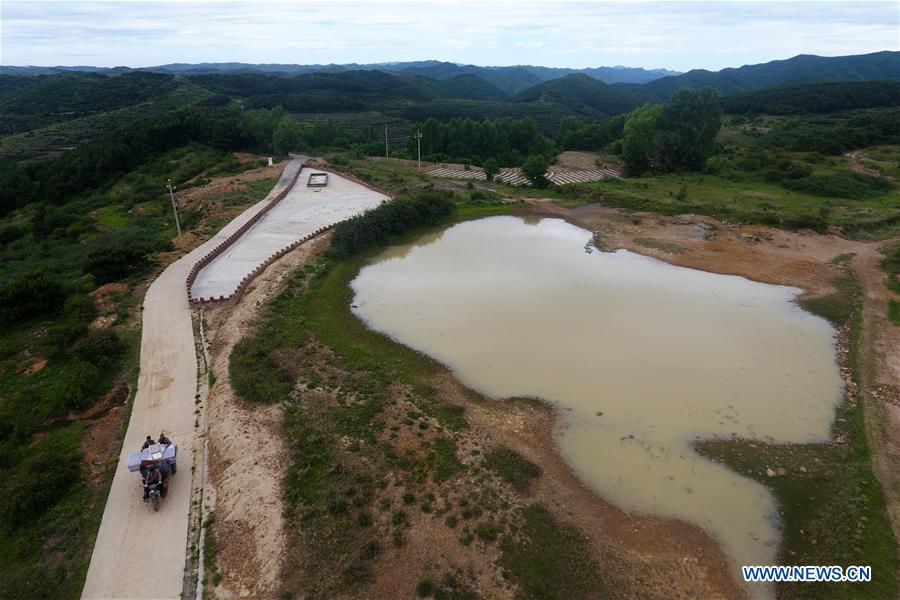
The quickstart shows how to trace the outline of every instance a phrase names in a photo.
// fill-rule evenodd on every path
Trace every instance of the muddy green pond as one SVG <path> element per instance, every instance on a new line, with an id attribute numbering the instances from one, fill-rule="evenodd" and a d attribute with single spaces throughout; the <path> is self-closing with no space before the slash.
<path id="1" fill-rule="evenodd" d="M 599 252 L 589 247 L 591 233 L 561 220 L 492 217 L 459 224 L 408 245 L 390 248 L 361 271 L 353 283 L 353 312 L 370 327 L 449 366 L 463 383 L 493 398 L 538 397 L 557 404 L 561 417 L 556 439 L 565 458 L 578 475 L 603 497 L 628 511 L 674 517 L 700 526 L 715 538 L 735 564 L 774 564 L 779 542 L 779 512 L 767 488 L 697 454 L 692 447 L 697 440 L 737 436 L 773 442 L 807 443 L 827 440 L 843 387 L 835 357 L 835 332 L 827 322 L 800 309 L 793 301 L 802 290 L 674 266 L 627 251 Z"/>

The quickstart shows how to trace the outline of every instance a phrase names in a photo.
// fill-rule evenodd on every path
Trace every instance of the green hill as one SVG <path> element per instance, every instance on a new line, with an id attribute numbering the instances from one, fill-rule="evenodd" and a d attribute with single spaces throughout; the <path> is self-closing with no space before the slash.
<path id="1" fill-rule="evenodd" d="M 30 82 L 23 84 L 21 78 L 17 78 L 16 87 L 11 93 L 5 94 L 0 102 L 0 112 L 18 114 L 64 115 L 70 118 L 119 108 L 160 96 L 173 89 L 174 76 L 154 73 L 135 72 L 113 77 L 89 73 L 70 73 L 32 77 Z"/>
<path id="2" fill-rule="evenodd" d="M 484 101 L 501 101 L 507 99 L 508 95 L 481 77 L 473 74 L 463 74 L 450 79 L 440 80 L 434 80 L 419 76 L 404 77 L 430 92 L 434 98 L 461 99 Z"/>
<path id="3" fill-rule="evenodd" d="M 635 96 L 604 83 L 587 75 L 578 73 L 538 84 L 520 93 L 513 98 L 514 103 L 555 103 L 571 109 L 574 113 L 590 118 L 609 116 L 632 110 L 639 103 Z"/>
<path id="4" fill-rule="evenodd" d="M 661 78 L 640 86 L 622 84 L 621 89 L 628 90 L 647 100 L 666 100 L 677 90 L 686 87 L 695 88 L 711 86 L 724 96 L 789 83 L 803 83 L 835 81 L 886 80 L 900 79 L 900 52 L 883 51 L 869 54 L 835 57 L 825 57 L 810 55 L 799 55 L 789 59 L 725 69 L 715 72 L 703 70 L 693 70 L 678 76 Z"/>

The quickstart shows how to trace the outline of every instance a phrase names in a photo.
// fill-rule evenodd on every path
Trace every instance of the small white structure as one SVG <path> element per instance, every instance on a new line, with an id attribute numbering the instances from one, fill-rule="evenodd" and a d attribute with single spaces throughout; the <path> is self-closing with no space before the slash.
<path id="1" fill-rule="evenodd" d="M 268 157 L 268 165 L 269 167 L 273 166 L 273 157 L 269 156 L 271 157 Z"/>
<path id="2" fill-rule="evenodd" d="M 309 187 L 325 187 L 328 182 L 328 173 L 317 172 L 310 174 L 309 179 L 307 185 Z"/>

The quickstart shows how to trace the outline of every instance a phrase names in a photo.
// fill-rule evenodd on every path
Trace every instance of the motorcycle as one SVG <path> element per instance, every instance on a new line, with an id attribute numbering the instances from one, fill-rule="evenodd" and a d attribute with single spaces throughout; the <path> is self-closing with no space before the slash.
<path id="1" fill-rule="evenodd" d="M 159 510 L 161 499 L 161 492 L 162 482 L 155 482 L 147 485 L 148 491 L 148 497 L 147 499 L 152 506 L 155 512 Z"/>
<path id="2" fill-rule="evenodd" d="M 158 511 L 161 500 L 166 496 L 168 479 L 163 471 L 158 466 L 152 466 L 146 470 L 142 478 L 142 482 L 145 491 L 144 498 L 144 502 L 149 502 L 155 511 Z"/>

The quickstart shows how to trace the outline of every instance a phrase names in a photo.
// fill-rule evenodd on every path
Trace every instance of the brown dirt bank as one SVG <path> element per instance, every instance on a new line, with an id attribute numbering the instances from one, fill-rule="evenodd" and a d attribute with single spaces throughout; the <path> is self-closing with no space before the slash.
<path id="1" fill-rule="evenodd" d="M 281 431 L 282 410 L 279 406 L 266 407 L 247 403 L 235 395 L 230 384 L 228 369 L 229 356 L 234 345 L 252 325 L 265 301 L 279 291 L 286 276 L 326 245 L 326 239 L 319 238 L 301 246 L 273 263 L 249 286 L 240 303 L 204 309 L 211 369 L 215 377 L 207 395 L 209 464 L 207 492 L 211 492 L 218 552 L 217 559 L 222 578 L 215 590 L 215 597 L 267 598 L 274 596 L 283 559 L 285 542 L 281 495 L 281 482 L 287 461 Z"/>

